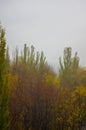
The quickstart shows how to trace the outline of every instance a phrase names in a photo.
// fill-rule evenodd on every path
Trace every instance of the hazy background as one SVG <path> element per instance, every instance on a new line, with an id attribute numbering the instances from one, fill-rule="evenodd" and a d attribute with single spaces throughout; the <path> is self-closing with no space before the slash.
<path id="1" fill-rule="evenodd" d="M 84 66 L 86 65 L 86 58 L 85 60 L 86 52 L 86 0 L 0 0 L 0 18 L 1 24 L 5 27 L 6 31 L 6 35 L 7 43 L 10 47 L 11 51 L 13 51 L 15 45 L 16 47 L 16 44 L 19 48 L 23 48 L 23 44 L 27 42 L 28 46 L 29 46 L 33 44 L 35 46 L 36 50 L 41 51 L 43 50 L 48 62 L 56 68 L 59 64 L 58 60 L 59 56 L 62 56 L 64 48 L 64 47 L 71 46 L 73 50 L 73 53 L 78 50 L 78 54 L 80 58 L 80 64 Z"/>

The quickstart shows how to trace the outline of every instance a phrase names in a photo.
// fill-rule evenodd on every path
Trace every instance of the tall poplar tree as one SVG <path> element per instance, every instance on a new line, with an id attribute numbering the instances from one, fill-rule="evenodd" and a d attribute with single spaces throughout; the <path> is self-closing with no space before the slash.
<path id="1" fill-rule="evenodd" d="M 73 58 L 72 55 L 72 48 L 70 47 L 68 47 L 64 49 L 63 61 L 62 63 L 61 57 L 59 58 L 60 70 L 59 68 L 61 82 L 61 86 L 68 86 L 68 85 L 73 87 L 77 85 L 76 81 L 76 77 L 77 71 L 79 67 L 79 57 L 77 55 L 77 51 L 74 56 Z"/>
<path id="2" fill-rule="evenodd" d="M 8 110 L 8 89 L 6 84 L 9 84 L 6 82 L 5 69 L 6 66 L 5 61 L 5 56 L 6 48 L 5 50 L 6 45 L 5 34 L 5 32 L 1 25 L 0 26 L 0 130 L 7 130 L 8 126 L 8 113 L 9 115 Z"/>

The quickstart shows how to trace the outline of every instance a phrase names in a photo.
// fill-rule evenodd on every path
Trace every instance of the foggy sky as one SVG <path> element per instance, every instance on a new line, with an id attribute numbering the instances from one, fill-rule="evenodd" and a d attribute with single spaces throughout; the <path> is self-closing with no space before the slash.
<path id="1" fill-rule="evenodd" d="M 64 48 L 65 47 L 72 47 L 73 53 L 73 55 L 75 51 L 77 51 L 80 58 L 80 63 L 83 67 L 84 66 L 86 65 L 86 61 L 85 57 L 86 53 L 86 0 L 0 0 L 0 18 L 1 24 L 5 27 L 6 33 L 7 44 L 10 46 L 11 51 L 13 51 L 13 47 L 17 45 L 20 49 L 23 48 L 23 44 L 27 42 L 28 46 L 32 45 L 39 51 L 43 51 L 49 63 L 54 66 L 58 66 L 58 60 L 59 56 L 62 56 Z"/>

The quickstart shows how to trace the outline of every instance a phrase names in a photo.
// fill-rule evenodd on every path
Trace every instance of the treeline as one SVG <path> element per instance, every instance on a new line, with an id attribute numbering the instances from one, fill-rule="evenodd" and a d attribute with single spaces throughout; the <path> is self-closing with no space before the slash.
<path id="1" fill-rule="evenodd" d="M 19 51 L 16 47 L 15 52 L 13 59 L 10 59 L 9 51 L 9 47 L 7 47 L 5 37 L 5 33 L 4 29 L 0 26 L 0 130 L 82 130 L 86 129 L 86 68 L 80 67 L 79 64 L 79 58 L 76 52 L 74 56 L 72 56 L 72 51 L 71 47 L 66 48 L 64 49 L 63 58 L 59 58 L 59 73 L 57 74 L 54 72 L 47 62 L 43 52 L 39 53 L 40 52 L 35 52 L 35 50 L 34 46 L 29 47 L 25 43 L 24 48 L 20 55 L 19 56 Z"/>

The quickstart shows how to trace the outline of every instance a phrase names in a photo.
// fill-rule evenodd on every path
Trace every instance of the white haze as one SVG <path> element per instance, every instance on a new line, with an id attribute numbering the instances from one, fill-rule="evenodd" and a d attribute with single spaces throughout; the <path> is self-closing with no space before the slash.
<path id="1" fill-rule="evenodd" d="M 59 63 L 58 58 L 59 60 L 59 56 L 62 56 L 64 48 L 68 46 L 72 47 L 73 53 L 73 55 L 75 51 L 77 51 L 80 58 L 80 63 L 83 67 L 84 66 L 86 65 L 85 54 L 86 56 L 86 0 L 0 0 L 0 18 L 1 24 L 5 27 L 6 31 L 6 36 L 7 42 L 10 47 L 11 51 L 13 51 L 13 48 L 17 45 L 20 49 L 23 48 L 23 44 L 27 42 L 28 46 L 29 46 L 33 44 L 38 51 L 44 51 L 44 53 L 49 63 L 55 67 L 57 67 Z"/>

